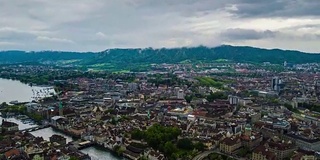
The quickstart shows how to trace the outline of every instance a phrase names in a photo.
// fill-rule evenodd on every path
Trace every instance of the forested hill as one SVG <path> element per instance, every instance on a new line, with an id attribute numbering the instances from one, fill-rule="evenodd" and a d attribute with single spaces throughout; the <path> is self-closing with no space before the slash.
<path id="1" fill-rule="evenodd" d="M 148 48 L 144 49 L 111 49 L 100 52 L 85 52 L 87 53 L 71 52 L 45 51 L 37 52 L 11 51 L 0 51 L 0 63 L 25 63 L 27 62 L 32 63 L 55 62 L 60 62 L 58 61 L 88 65 L 101 64 L 105 63 L 118 65 L 125 64 L 125 65 L 132 64 L 170 63 L 177 63 L 189 61 L 190 62 L 196 62 L 201 61 L 210 62 L 223 59 L 235 62 L 251 62 L 255 63 L 268 62 L 280 64 L 286 61 L 292 63 L 307 63 L 320 62 L 320 54 L 312 54 L 295 51 L 291 51 L 276 49 L 271 50 L 249 47 L 245 47 L 224 45 L 218 47 L 210 48 L 202 46 L 189 48 L 157 49 Z"/>
<path id="2" fill-rule="evenodd" d="M 42 63 L 48 61 L 55 62 L 69 60 L 79 60 L 90 59 L 95 58 L 96 54 L 89 52 L 85 53 L 71 52 L 49 51 L 31 52 L 19 51 L 0 51 L 0 64 L 6 63 L 4 64 L 21 63 L 38 63 L 38 62 Z"/>

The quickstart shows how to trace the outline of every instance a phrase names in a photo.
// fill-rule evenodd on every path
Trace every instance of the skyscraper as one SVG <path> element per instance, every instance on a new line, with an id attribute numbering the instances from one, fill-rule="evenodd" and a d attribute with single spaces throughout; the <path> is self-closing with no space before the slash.
<path id="1" fill-rule="evenodd" d="M 282 80 L 278 77 L 273 77 L 271 83 L 271 90 L 276 92 L 279 93 L 280 93 L 280 92 L 283 88 L 283 84 Z"/>

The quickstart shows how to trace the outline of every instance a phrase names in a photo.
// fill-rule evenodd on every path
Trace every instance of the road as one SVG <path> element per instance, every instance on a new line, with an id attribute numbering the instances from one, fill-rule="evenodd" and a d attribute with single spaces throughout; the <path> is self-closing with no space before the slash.
<path id="1" fill-rule="evenodd" d="M 203 152 L 194 157 L 193 160 L 201 160 L 206 157 L 210 154 L 216 152 L 214 151 L 206 151 L 204 152 Z"/>

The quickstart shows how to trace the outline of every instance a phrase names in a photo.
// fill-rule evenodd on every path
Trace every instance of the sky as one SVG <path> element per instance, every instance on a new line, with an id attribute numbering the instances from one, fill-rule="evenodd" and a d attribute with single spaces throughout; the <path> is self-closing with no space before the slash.
<path id="1" fill-rule="evenodd" d="M 79 51 L 100 51 L 110 48 L 143 48 L 150 47 L 157 48 L 190 47 L 202 45 L 212 47 L 224 44 L 252 46 L 264 48 L 276 48 L 303 51 L 307 52 L 320 53 L 320 0 L 0 0 L 0 50 L 25 50 L 29 51 L 48 50 Z"/>

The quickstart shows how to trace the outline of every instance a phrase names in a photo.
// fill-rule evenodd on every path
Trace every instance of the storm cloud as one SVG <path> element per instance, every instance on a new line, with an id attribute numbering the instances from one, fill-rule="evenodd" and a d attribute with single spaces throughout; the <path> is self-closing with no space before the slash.
<path id="1" fill-rule="evenodd" d="M 316 0 L 226 0 L 222 1 L 204 0 L 123 0 L 116 1 L 112 0 L 70 0 L 66 1 L 60 0 L 49 1 L 35 0 L 2 0 L 0 4 L 0 50 L 18 49 L 23 50 L 59 50 L 82 51 L 99 51 L 109 48 L 138 48 L 151 47 L 155 48 L 166 47 L 177 47 L 205 45 L 211 47 L 223 44 L 248 45 L 271 48 L 295 49 L 305 51 L 320 52 L 319 39 L 320 31 L 320 1 Z"/>

